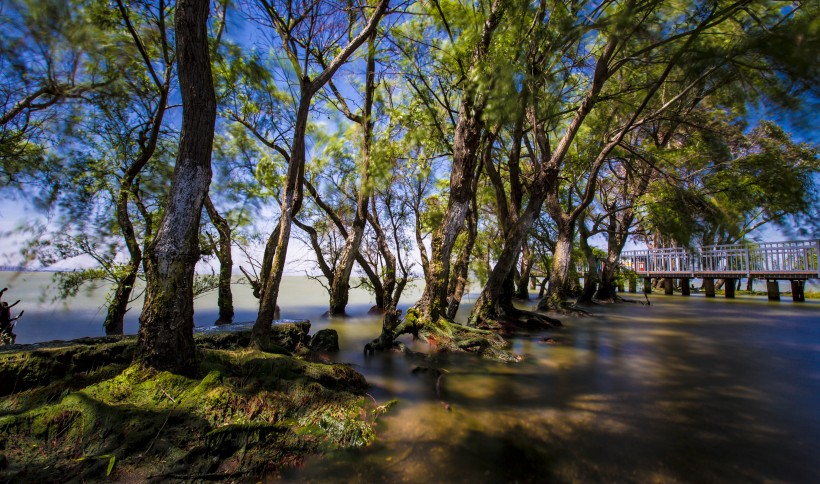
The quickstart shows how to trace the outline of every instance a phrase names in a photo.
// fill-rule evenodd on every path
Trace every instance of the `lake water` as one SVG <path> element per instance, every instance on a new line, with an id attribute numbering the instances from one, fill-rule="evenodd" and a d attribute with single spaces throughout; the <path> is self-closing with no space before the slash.
<path id="1" fill-rule="evenodd" d="M 283 318 L 311 318 L 314 331 L 328 326 L 339 332 L 342 349 L 335 359 L 353 364 L 372 384 L 369 394 L 380 403 L 396 398 L 399 403 L 379 419 L 378 442 L 365 449 L 330 453 L 309 459 L 301 468 L 287 471 L 284 480 L 304 482 L 738 482 L 820 482 L 820 303 L 769 302 L 764 298 L 715 299 L 654 295 L 650 307 L 633 304 L 599 306 L 590 318 L 563 317 L 565 328 L 541 335 L 514 339 L 514 349 L 527 357 L 517 365 L 502 365 L 458 355 L 435 363 L 388 353 L 365 358 L 360 349 L 379 333 L 379 319 L 365 315 L 372 301 L 367 293 L 356 291 L 351 298 L 351 318 L 322 320 L 317 317 L 325 310 L 326 296 L 314 281 L 292 276 L 284 281 L 280 303 Z M 82 296 L 65 308 L 58 304 L 35 303 L 48 274 L 22 274 L 12 281 L 4 272 L 0 284 L 10 288 L 5 300 L 23 299 L 26 313 L 18 328 L 18 342 L 102 334 L 103 312 L 98 310 L 100 292 Z M 254 301 L 247 286 L 237 286 L 237 322 L 254 320 Z M 207 325 L 217 317 L 214 298 L 197 300 L 197 325 Z M 412 375 L 415 366 L 436 366 L 447 371 L 440 380 L 430 374 Z M 135 332 L 137 314 L 129 314 L 128 332 Z M 539 341 L 545 335 L 560 341 L 550 346 Z M 419 287 L 407 299 L 418 298 Z"/>

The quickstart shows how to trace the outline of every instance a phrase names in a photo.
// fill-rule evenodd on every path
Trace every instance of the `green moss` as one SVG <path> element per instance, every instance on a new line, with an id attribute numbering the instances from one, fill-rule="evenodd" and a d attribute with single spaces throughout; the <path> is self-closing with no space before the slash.
<path id="1" fill-rule="evenodd" d="M 366 380 L 349 366 L 312 363 L 292 357 L 245 349 L 226 350 L 203 349 L 201 353 L 201 378 L 193 378 L 131 366 L 106 365 L 83 374 L 81 383 L 69 383 L 77 377 L 69 372 L 61 379 L 53 379 L 39 387 L 13 392 L 0 400 L 0 439 L 6 443 L 4 453 L 10 464 L 4 476 L 13 480 L 61 479 L 68 480 L 94 480 L 104 478 L 110 470 L 112 479 L 135 480 L 213 474 L 228 477 L 265 475 L 299 462 L 305 454 L 326 449 L 366 445 L 374 439 L 375 406 L 364 394 Z M 20 374 L 19 378 L 43 379 L 41 363 L 34 362 L 41 356 L 21 353 L 2 355 L 9 362 L 21 362 L 21 371 L 33 370 L 33 376 Z M 74 367 L 84 367 L 75 359 Z"/>

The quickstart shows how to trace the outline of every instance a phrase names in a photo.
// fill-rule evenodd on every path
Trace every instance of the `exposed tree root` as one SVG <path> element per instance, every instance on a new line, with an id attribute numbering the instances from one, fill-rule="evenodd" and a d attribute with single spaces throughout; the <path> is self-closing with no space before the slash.
<path id="1" fill-rule="evenodd" d="M 477 323 L 478 328 L 494 331 L 508 336 L 516 334 L 543 331 L 563 326 L 560 320 L 535 312 L 517 309 L 518 308 L 507 308 L 503 313 L 493 317 L 484 314 Z"/>
<path id="2" fill-rule="evenodd" d="M 469 327 L 440 318 L 437 322 L 426 325 L 418 332 L 418 336 L 426 341 L 437 353 L 444 353 L 463 352 L 474 353 L 484 358 L 496 361 L 511 362 L 520 361 L 521 357 L 507 349 L 509 345 L 507 341 L 496 332 L 478 328 Z"/>
<path id="3" fill-rule="evenodd" d="M 446 353 L 473 353 L 487 359 L 505 362 L 515 362 L 520 361 L 521 357 L 508 350 L 509 343 L 494 331 L 466 326 L 441 318 L 436 322 L 423 321 L 416 310 L 410 309 L 401 323 L 397 325 L 394 331 L 383 330 L 381 335 L 363 347 L 365 354 L 371 354 L 377 351 L 387 351 L 400 350 L 406 354 L 413 353 L 394 340 L 402 334 L 411 334 L 416 338 L 423 340 L 430 345 L 433 354 Z"/>
<path id="4" fill-rule="evenodd" d="M 589 317 L 593 314 L 581 308 L 576 304 L 565 301 L 555 302 L 557 301 L 551 301 L 545 304 L 543 300 L 538 306 L 538 309 L 542 311 L 552 312 L 564 315 L 579 317 Z"/>

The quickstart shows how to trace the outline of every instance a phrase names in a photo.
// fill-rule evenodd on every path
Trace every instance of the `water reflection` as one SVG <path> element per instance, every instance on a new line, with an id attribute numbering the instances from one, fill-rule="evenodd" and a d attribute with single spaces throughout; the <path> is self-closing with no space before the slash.
<path id="1" fill-rule="evenodd" d="M 715 301 L 696 297 L 688 298 L 655 298 L 651 307 L 624 305 L 597 308 L 595 318 L 565 318 L 566 328 L 548 335 L 561 341 L 559 345 L 542 344 L 538 336 L 516 339 L 513 348 L 529 357 L 519 365 L 498 365 L 450 355 L 442 364 L 447 372 L 438 393 L 432 379 L 412 377 L 410 370 L 417 363 L 398 356 L 365 360 L 353 352 L 342 356 L 355 361 L 373 384 L 377 399 L 400 398 L 400 403 L 381 423 L 378 443 L 370 448 L 314 458 L 283 476 L 286 481 L 323 482 L 367 482 L 391 480 L 410 482 L 581 482 L 754 481 L 819 482 L 820 476 L 814 461 L 820 450 L 820 328 L 820 305 L 769 304 L 765 301 Z M 367 326 L 362 320 L 353 327 Z"/>
<path id="2" fill-rule="evenodd" d="M 283 318 L 311 318 L 314 331 L 328 326 L 339 332 L 342 349 L 335 359 L 352 363 L 372 383 L 369 392 L 379 403 L 396 397 L 400 403 L 379 420 L 378 441 L 369 448 L 319 456 L 286 473 L 284 480 L 311 482 L 606 482 L 730 481 L 820 482 L 816 459 L 820 451 L 820 303 L 799 304 L 744 298 L 734 300 L 656 296 L 649 307 L 631 304 L 594 308 L 595 318 L 563 318 L 566 328 L 545 335 L 561 341 L 553 346 L 539 341 L 543 334 L 514 340 L 514 349 L 528 357 L 518 365 L 501 365 L 453 355 L 436 363 L 383 353 L 364 359 L 362 345 L 379 334 L 379 319 L 365 314 L 371 303 L 367 293 L 353 293 L 349 319 L 316 319 L 325 309 L 326 297 L 312 281 L 296 278 L 286 281 L 280 301 Z M 99 295 L 73 302 L 68 312 L 58 305 L 27 309 L 18 332 L 19 340 L 65 338 L 87 331 L 90 323 L 99 335 L 104 314 L 98 313 Z M 255 302 L 246 287 L 237 288 L 237 321 L 255 319 Z M 197 325 L 207 325 L 217 318 L 214 299 L 197 300 Z M 441 380 L 430 374 L 414 376 L 411 371 L 416 365 L 439 366 L 447 371 Z M 11 297 L 24 299 L 25 288 L 19 285 Z M 135 331 L 137 314 L 129 314 L 131 329 Z"/>

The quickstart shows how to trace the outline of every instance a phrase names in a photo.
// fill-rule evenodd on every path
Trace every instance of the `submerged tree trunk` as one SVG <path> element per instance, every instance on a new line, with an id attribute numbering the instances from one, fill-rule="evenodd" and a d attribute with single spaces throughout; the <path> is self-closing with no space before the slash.
<path id="1" fill-rule="evenodd" d="M 316 93 L 326 85 L 337 71 L 370 36 L 376 29 L 389 4 L 389 0 L 380 0 L 367 24 L 359 34 L 349 42 L 323 71 L 311 80 L 306 74 L 300 80 L 299 105 L 297 111 L 285 185 L 280 209 L 279 232 L 270 272 L 265 280 L 259 281 L 263 288 L 259 311 L 252 333 L 251 344 L 258 348 L 267 348 L 269 344 L 271 325 L 276 313 L 278 296 L 288 248 L 288 244 L 295 215 L 299 212 L 302 202 L 306 149 L 305 142 L 308 118 L 312 100 Z M 293 69 L 301 69 L 297 61 Z"/>
<path id="2" fill-rule="evenodd" d="M 536 192 L 531 199 L 524 211 L 507 233 L 502 251 L 478 299 L 470 316 L 470 325 L 494 327 L 498 323 L 521 323 L 516 321 L 525 315 L 544 326 L 559 325 L 559 321 L 532 313 L 525 313 L 515 308 L 512 303 L 514 288 L 514 277 L 513 270 L 523 243 L 536 216 L 540 213 L 543 197 L 538 197 Z"/>
<path id="3" fill-rule="evenodd" d="M 349 282 L 354 262 L 359 252 L 362 238 L 367 222 L 367 214 L 371 188 L 369 173 L 370 169 L 370 155 L 374 123 L 372 117 L 372 111 L 376 86 L 375 81 L 375 59 L 376 51 L 375 46 L 376 36 L 375 31 L 367 40 L 367 60 L 364 104 L 361 116 L 357 120 L 362 127 L 363 133 L 361 148 L 362 164 L 360 174 L 361 178 L 358 192 L 356 212 L 351 230 L 347 237 L 342 253 L 336 266 L 333 280 L 330 289 L 330 300 L 329 315 L 345 315 L 349 294 Z"/>
<path id="4" fill-rule="evenodd" d="M 615 289 L 618 266 L 618 256 L 610 252 L 609 251 L 607 257 L 604 261 L 603 267 L 599 276 L 600 278 L 600 282 L 595 297 L 600 301 L 612 301 L 615 299 L 616 295 Z"/>
<path id="5" fill-rule="evenodd" d="M 217 255 L 220 265 L 220 270 L 218 284 L 218 304 L 219 312 L 216 324 L 229 324 L 233 322 L 234 312 L 232 293 L 231 287 L 232 269 L 233 264 L 231 251 L 232 243 L 231 230 L 227 221 L 218 213 L 209 196 L 207 196 L 204 202 L 207 212 L 211 221 L 217 229 L 219 236 L 217 251 Z"/>
<path id="6" fill-rule="evenodd" d="M 211 179 L 211 155 L 216 113 L 216 102 L 210 63 L 207 30 L 209 2 L 205 0 L 179 0 L 176 11 L 176 31 L 178 74 L 183 109 L 181 134 L 178 155 L 167 206 L 156 237 L 149 247 L 146 256 L 146 297 L 141 317 L 136 357 L 142 364 L 157 369 L 190 372 L 196 368 L 196 351 L 193 338 L 193 280 L 195 264 L 199 258 L 198 233 L 202 205 Z"/>

